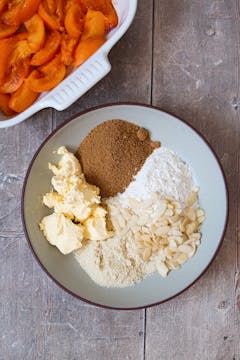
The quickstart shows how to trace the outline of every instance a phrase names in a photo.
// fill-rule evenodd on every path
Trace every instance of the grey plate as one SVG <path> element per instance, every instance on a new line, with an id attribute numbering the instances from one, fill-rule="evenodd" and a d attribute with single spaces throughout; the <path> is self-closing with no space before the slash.
<path id="1" fill-rule="evenodd" d="M 53 132 L 41 146 L 35 155 L 29 167 L 25 180 L 22 197 L 22 217 L 26 235 L 31 248 L 37 259 L 49 276 L 67 291 L 85 301 L 101 306 L 123 309 L 130 309 L 151 306 L 166 301 L 182 292 L 195 282 L 209 266 L 219 249 L 226 227 L 228 215 L 228 193 L 223 173 L 215 155 L 205 140 L 192 128 L 177 118 L 158 109 L 146 105 L 134 104 L 114 104 L 96 108 L 80 114 L 69 120 Z M 48 161 L 55 163 L 59 161 L 59 156 L 53 153 L 59 146 L 64 145 L 70 150 L 75 152 L 80 142 L 95 126 L 108 119 L 121 119 L 133 122 L 150 130 L 154 140 L 160 140 L 163 145 L 178 153 L 190 166 L 196 183 L 200 187 L 200 206 L 205 209 L 207 217 L 202 228 L 202 243 L 194 257 L 183 266 L 180 270 L 172 271 L 168 277 L 164 279 L 157 274 L 147 278 L 137 285 L 121 289 L 110 289 L 97 286 L 80 267 L 72 255 L 64 256 L 54 247 L 48 244 L 38 226 L 42 217 L 50 213 L 42 204 L 42 197 L 50 188 L 51 173 L 48 169 Z"/>

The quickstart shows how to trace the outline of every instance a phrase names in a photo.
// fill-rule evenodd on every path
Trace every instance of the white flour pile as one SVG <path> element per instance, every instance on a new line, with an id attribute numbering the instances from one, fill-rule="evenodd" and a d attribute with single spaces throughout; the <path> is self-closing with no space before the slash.
<path id="1" fill-rule="evenodd" d="M 152 193 L 158 193 L 163 198 L 179 201 L 184 205 L 186 202 L 192 190 L 193 184 L 192 176 L 188 165 L 181 160 L 177 154 L 164 147 L 162 147 L 155 150 L 147 160 L 142 168 L 135 177 L 135 181 L 131 183 L 123 194 L 123 198 L 129 197 L 139 199 L 146 199 L 150 197 Z"/>
<path id="2" fill-rule="evenodd" d="M 194 254 L 200 242 L 201 235 L 199 231 L 200 224 L 203 220 L 203 211 L 190 208 L 197 200 L 197 193 L 193 193 L 193 180 L 188 166 L 174 153 L 164 147 L 155 150 L 145 163 L 125 192 L 114 197 L 106 200 L 112 225 L 116 234 L 110 239 L 103 241 L 92 241 L 88 243 L 75 253 L 76 258 L 80 265 L 97 284 L 108 287 L 122 287 L 132 285 L 147 276 L 157 271 L 164 277 L 172 269 L 177 269 Z M 187 202 L 192 193 L 194 199 L 187 209 L 190 215 L 187 219 L 182 214 L 182 210 L 187 206 Z M 198 220 L 189 220 L 194 218 Z"/>

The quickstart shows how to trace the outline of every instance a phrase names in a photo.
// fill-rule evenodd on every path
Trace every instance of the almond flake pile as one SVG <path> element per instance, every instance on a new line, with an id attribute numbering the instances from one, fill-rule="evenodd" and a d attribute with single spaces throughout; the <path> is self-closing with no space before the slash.
<path id="1" fill-rule="evenodd" d="M 116 199 L 109 200 L 108 204 L 114 229 L 120 235 L 128 230 L 128 235 L 134 238 L 140 257 L 146 262 L 152 261 L 156 257 L 161 258 L 158 264 L 158 271 L 164 278 L 171 269 L 177 269 L 184 263 L 193 256 L 200 243 L 201 236 L 200 229 L 201 224 L 205 218 L 205 212 L 196 206 L 198 200 L 197 191 L 191 193 L 187 206 L 181 210 L 181 204 L 176 201 L 157 199 L 157 195 L 153 196 L 150 201 L 141 202 L 133 199 L 128 199 L 129 207 L 122 209 L 120 204 L 115 204 Z"/>

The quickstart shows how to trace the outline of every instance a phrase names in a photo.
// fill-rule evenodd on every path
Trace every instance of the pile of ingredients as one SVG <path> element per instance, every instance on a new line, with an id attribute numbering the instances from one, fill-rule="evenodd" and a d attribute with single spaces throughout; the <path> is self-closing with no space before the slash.
<path id="1" fill-rule="evenodd" d="M 41 93 L 52 89 L 59 84 L 72 69 L 79 66 L 99 48 L 106 40 L 107 33 L 118 25 L 118 17 L 111 0 L 9 0 L 0 0 L 0 50 L 1 54 L 0 63 L 0 108 L 4 114 L 8 116 L 24 111 L 36 100 Z"/>
<path id="2" fill-rule="evenodd" d="M 55 245 L 64 254 L 74 253 L 75 258 L 88 275 L 100 286 L 113 287 L 123 287 L 133 285 L 147 276 L 157 272 L 164 277 L 172 270 L 178 269 L 194 255 L 200 243 L 201 237 L 200 227 L 205 218 L 205 211 L 199 208 L 198 197 L 199 188 L 194 185 L 190 168 L 178 155 L 169 149 L 161 146 L 160 142 L 151 140 L 148 130 L 123 120 L 108 120 L 93 129 L 81 143 L 75 155 L 71 153 L 63 146 L 58 149 L 61 160 L 57 166 L 49 164 L 49 168 L 53 173 L 52 181 L 53 190 L 43 196 L 43 203 L 54 211 L 51 215 L 44 217 L 39 225 L 49 243 Z"/>

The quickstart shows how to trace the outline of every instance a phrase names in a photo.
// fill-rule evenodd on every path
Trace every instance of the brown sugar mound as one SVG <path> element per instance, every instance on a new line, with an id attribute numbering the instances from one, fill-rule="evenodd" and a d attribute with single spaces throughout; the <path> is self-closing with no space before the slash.
<path id="1" fill-rule="evenodd" d="M 153 146 L 148 131 L 132 123 L 121 120 L 109 120 L 94 128 L 85 138 L 80 145 L 76 154 L 82 166 L 86 178 L 88 182 L 97 186 L 100 188 L 102 197 L 108 197 L 113 196 L 120 192 L 123 192 L 132 180 L 134 175 L 139 171 L 147 158 L 153 151 L 156 146 Z"/>

